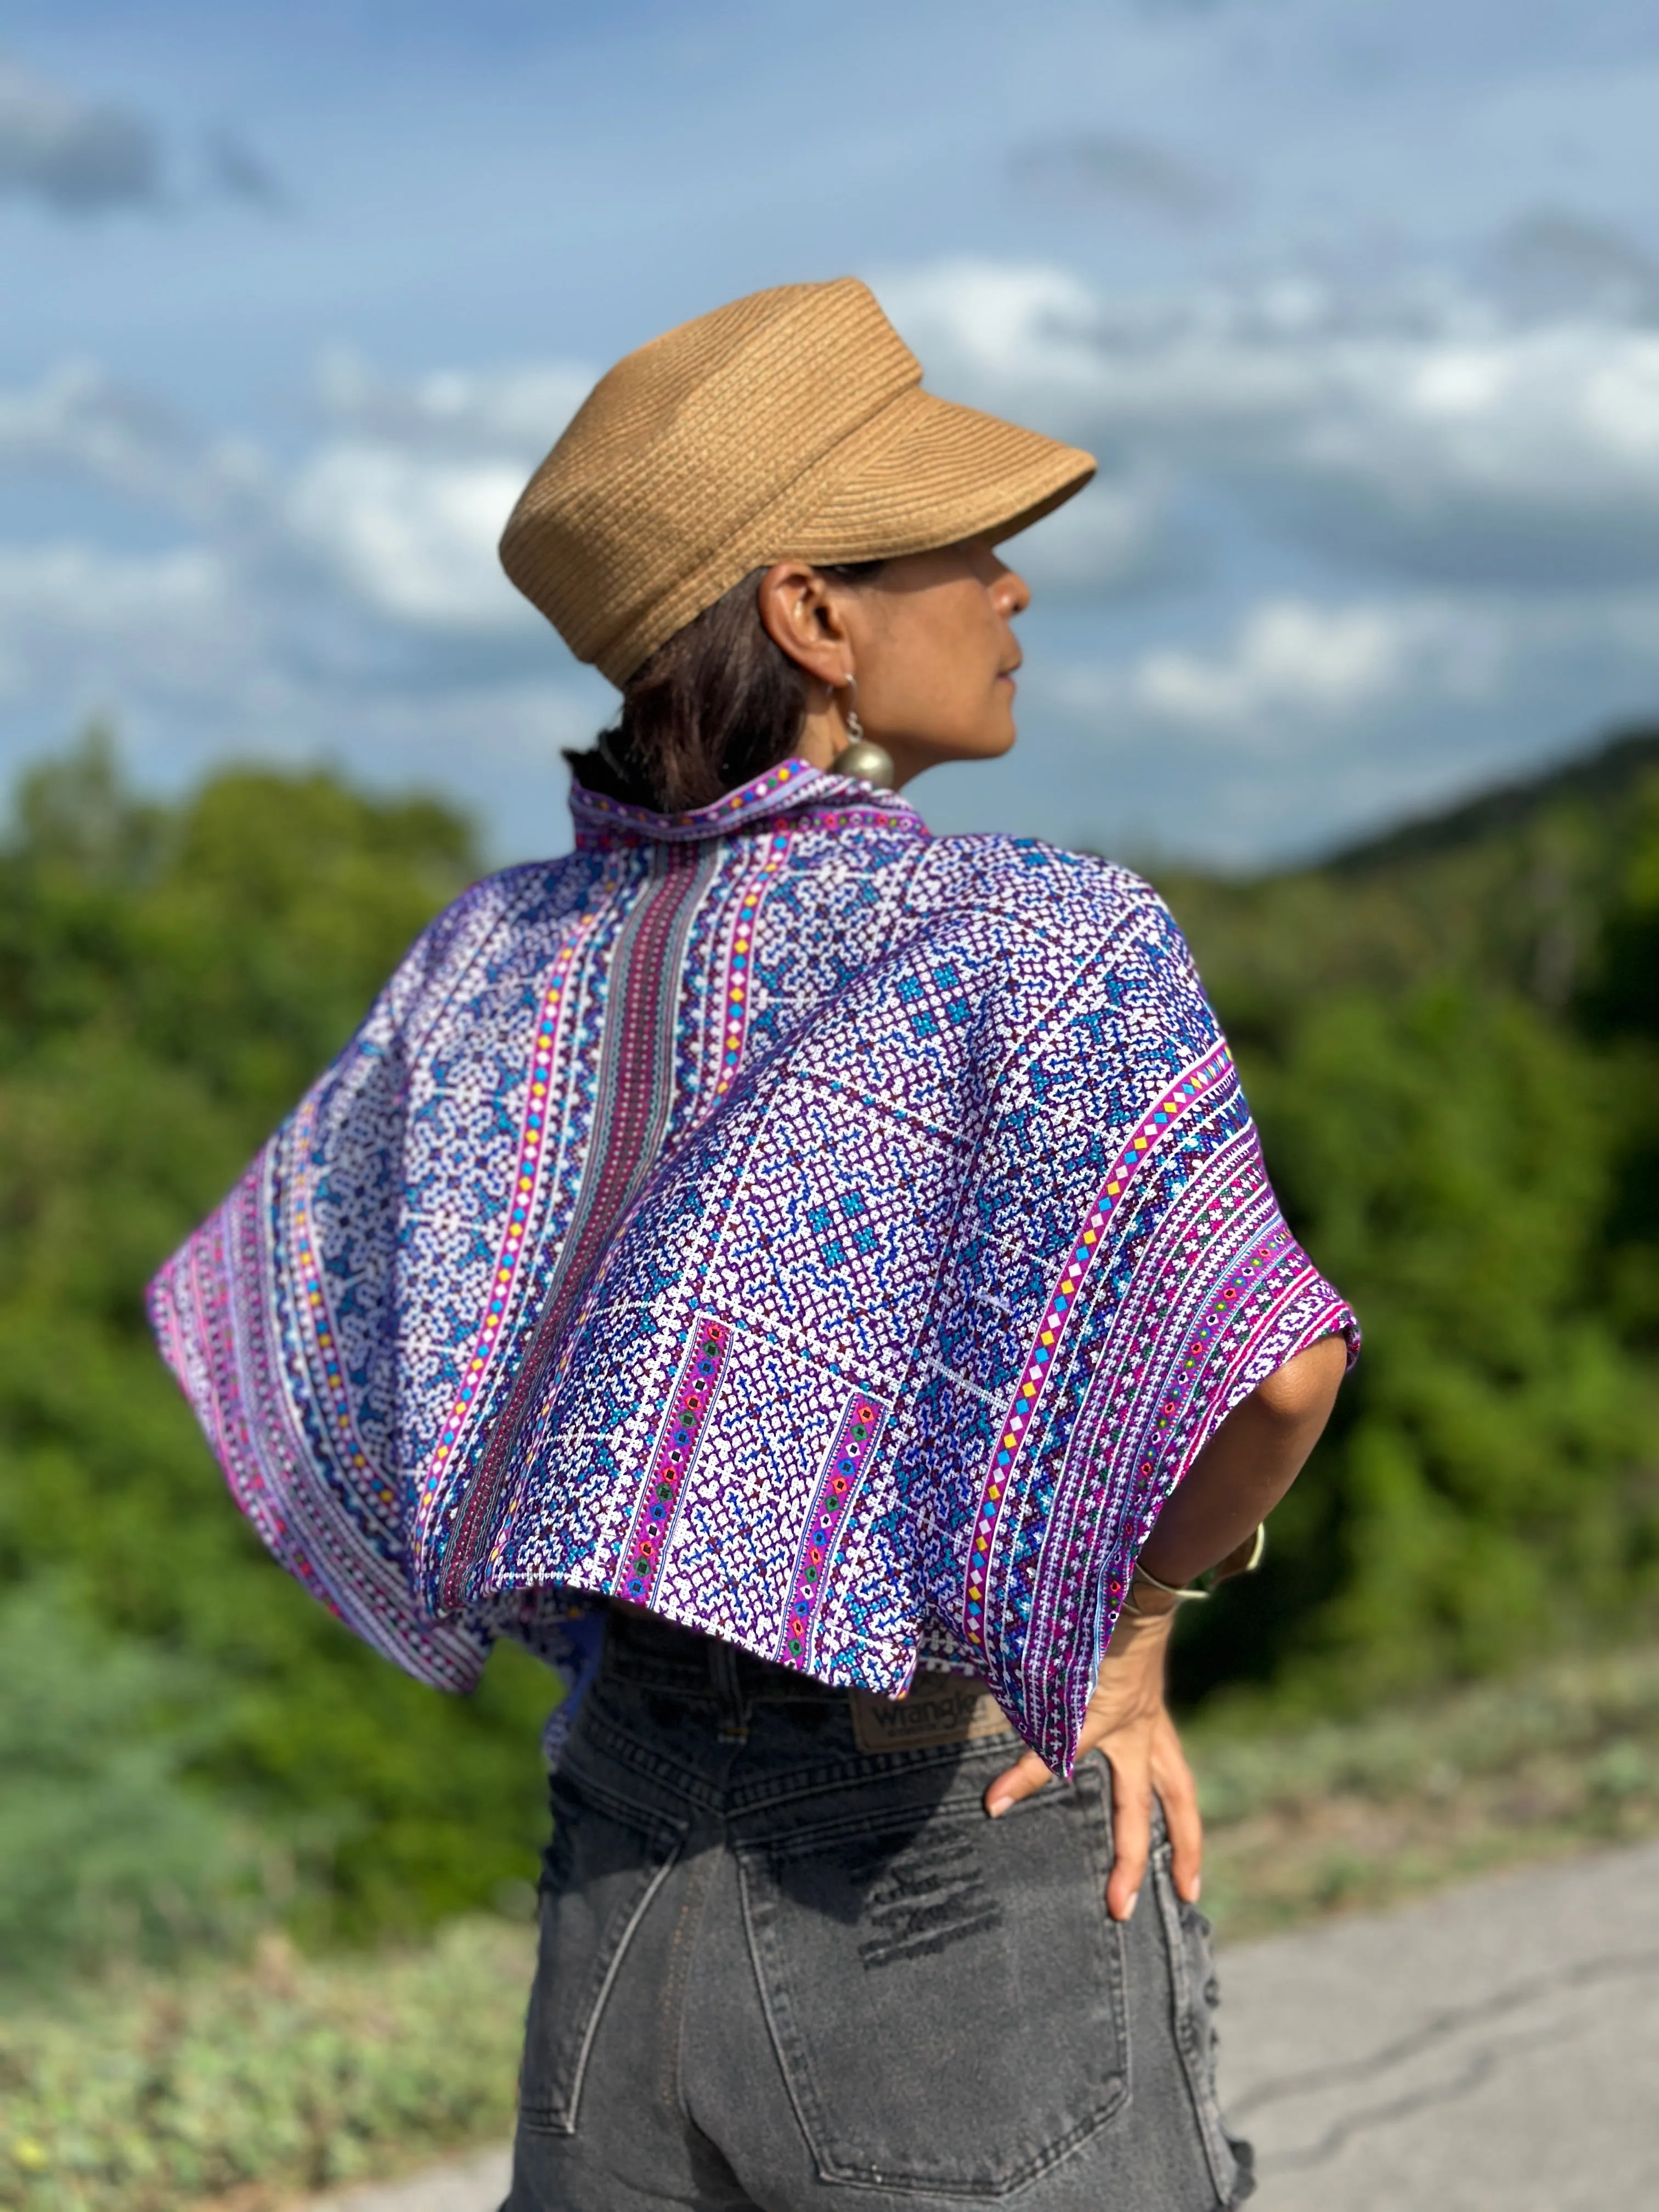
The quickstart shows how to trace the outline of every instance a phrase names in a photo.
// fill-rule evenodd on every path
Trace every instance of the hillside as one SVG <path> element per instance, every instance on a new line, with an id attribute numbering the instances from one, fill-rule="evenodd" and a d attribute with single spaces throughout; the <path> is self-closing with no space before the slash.
<path id="1" fill-rule="evenodd" d="M 1605 946 L 1605 926 L 1622 898 L 1638 853 L 1652 847 L 1659 817 L 1659 731 L 1627 733 L 1566 764 L 1350 847 L 1319 865 L 1238 883 L 1168 870 L 1159 881 L 1182 917 L 1214 994 L 1226 1003 L 1234 1024 L 1258 1021 L 1309 989 L 1358 987 L 1394 993 L 1448 979 L 1516 992 L 1552 1013 L 1564 1012 L 1590 981 Z"/>
<path id="2" fill-rule="evenodd" d="M 139 803 L 94 744 L 45 767 L 24 784 L 0 863 L 0 1956 L 41 1972 L 121 1948 L 167 1955 L 279 1915 L 312 1938 L 368 1934 L 524 1895 L 544 1820 L 537 1741 L 548 1680 L 523 1654 L 500 1652 L 472 1701 L 428 1693 L 371 1656 L 271 1567 L 241 1522 L 143 1327 L 142 1285 L 349 1030 L 415 929 L 479 866 L 464 823 L 436 804 L 369 800 L 325 776 L 225 771 L 176 807 Z M 1268 1569 L 1188 1622 L 1180 1682 L 1189 1700 L 1249 1689 L 1288 1713 L 1328 1711 L 1506 1668 L 1542 1650 L 1638 1632 L 1658 1600 L 1659 1082 L 1659 767 L 1645 738 L 1308 869 L 1243 884 L 1173 873 L 1165 881 L 1237 1044 L 1276 1181 L 1301 1234 L 1361 1310 L 1368 1350 L 1328 1442 L 1276 1520 Z"/>
<path id="3" fill-rule="evenodd" d="M 1274 1178 L 1297 1230 L 1360 1308 L 1367 1354 L 1312 1468 L 1275 1521 L 1275 1565 L 1257 1587 L 1194 1626 L 1183 1661 L 1189 1694 L 1250 1678 L 1307 1701 L 1359 1698 L 1504 1666 L 1528 1650 L 1616 1633 L 1659 1596 L 1659 1468 L 1653 1361 L 1659 1313 L 1659 734 L 1624 736 L 1579 761 L 1340 853 L 1323 864 L 1238 884 L 1170 871 L 1161 878 L 1238 1052 Z"/>

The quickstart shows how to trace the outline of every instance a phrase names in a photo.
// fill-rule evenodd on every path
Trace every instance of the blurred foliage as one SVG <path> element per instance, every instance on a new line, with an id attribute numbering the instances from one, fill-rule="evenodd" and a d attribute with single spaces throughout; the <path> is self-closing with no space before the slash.
<path id="1" fill-rule="evenodd" d="M 96 736 L 24 781 L 0 865 L 0 1950 L 15 1973 L 117 1952 L 159 1960 L 281 1916 L 302 1939 L 378 1935 L 522 1893 L 544 1823 L 538 1739 L 552 1683 L 516 1648 L 498 1650 L 477 1697 L 456 1701 L 422 1688 L 369 1652 L 273 1567 L 237 1514 L 144 1326 L 143 1285 L 346 1036 L 411 936 L 477 866 L 464 824 L 435 803 L 372 801 L 325 776 L 226 772 L 172 807 L 135 801 Z M 1264 1698 L 1282 1723 L 1504 1670 L 1546 1648 L 1639 1634 L 1659 1595 L 1659 740 L 1647 738 L 1325 864 L 1247 884 L 1161 874 L 1236 1044 L 1277 1182 L 1298 1232 L 1361 1310 L 1368 1350 L 1315 1462 L 1276 1517 L 1267 1568 L 1184 1622 L 1177 1683 L 1187 1699 Z"/>
<path id="2" fill-rule="evenodd" d="M 0 1837 L 0 1928 L 38 1913 L 41 1939 L 75 1956 L 125 1927 L 139 1950 L 226 1924 L 227 1899 L 241 1882 L 231 1829 L 252 1821 L 292 1870 L 259 1872 L 254 1887 L 314 1933 L 368 1933 L 478 1905 L 532 1871 L 544 1815 L 538 1741 L 552 1678 L 516 1648 L 497 1653 L 476 1697 L 459 1702 L 418 1686 L 368 1651 L 281 1573 L 234 1511 L 183 1400 L 150 1345 L 141 1296 L 155 1264 L 219 1199 L 270 1127 L 346 1037 L 413 934 L 477 871 L 465 825 L 434 803 L 375 803 L 324 776 L 222 774 L 174 810 L 136 803 L 120 790 L 107 744 L 97 736 L 24 781 L 0 868 L 0 1755 L 9 1769 Z M 24 1864 L 30 1850 L 50 1855 L 56 1899 L 46 1915 Z M 118 1789 L 131 1787 L 141 1808 L 117 1838 Z M 194 1917 L 176 1905 L 184 1893 L 220 1899 Z M 20 1800 L 11 1789 L 14 1745 L 30 1778 Z"/>
<path id="3" fill-rule="evenodd" d="M 1297 1232 L 1359 1310 L 1366 1350 L 1312 1465 L 1275 1516 L 1267 1568 L 1184 1623 L 1176 1679 L 1188 1699 L 1240 1681 L 1273 1682 L 1279 1710 L 1349 1705 L 1508 1668 L 1553 1645 L 1632 1632 L 1659 1598 L 1659 738 L 1637 736 L 1574 766 L 1307 869 L 1239 885 L 1171 872 L 1160 877 L 1234 1042 L 1275 1182 Z"/>
<path id="4" fill-rule="evenodd" d="M 461 2142 L 501 2140 L 511 2131 L 517 2059 L 534 1948 L 527 1932 L 474 1917 L 451 1923 L 435 1942 L 417 1950 L 319 1963 L 296 1955 L 281 1936 L 262 1939 L 251 1966 L 164 1978 L 129 1976 L 102 1990 L 9 2011 L 0 2021 L 0 2205 L 21 2212 L 169 2212 L 210 2196 L 247 2209 L 293 2202 L 293 2193 L 389 2173 Z"/>
<path id="5" fill-rule="evenodd" d="M 0 1955 L 13 1979 L 39 1978 L 64 1966 L 94 1968 L 110 1956 L 151 1960 L 236 1936 L 263 1875 L 250 1839 L 220 1804 L 184 1779 L 190 1760 L 211 1745 L 219 1724 L 206 1672 L 199 1663 L 106 1634 L 44 1580 L 10 1592 L 0 1603 Z"/>
<path id="6" fill-rule="evenodd" d="M 1226 1940 L 1243 1940 L 1334 1911 L 1386 1908 L 1421 1890 L 1516 1863 L 1659 1835 L 1659 1645 L 1643 1644 L 1596 1654 L 1560 1656 L 1496 1680 L 1445 1689 L 1360 1715 L 1285 1726 L 1268 1702 L 1249 1713 L 1231 1698 L 1199 1718 L 1187 1731 L 1205 1820 L 1204 1907 Z"/>

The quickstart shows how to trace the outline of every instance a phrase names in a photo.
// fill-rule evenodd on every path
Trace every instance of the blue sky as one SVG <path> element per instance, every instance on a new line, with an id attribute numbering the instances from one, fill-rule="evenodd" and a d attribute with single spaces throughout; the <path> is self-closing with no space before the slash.
<path id="1" fill-rule="evenodd" d="M 1033 582 L 1019 750 L 995 769 L 941 772 L 915 793 L 937 827 L 993 826 L 1241 866 L 1319 848 L 1568 750 L 1659 702 L 1659 25 L 1635 5 L 1391 0 L 1112 0 L 1024 7 L 922 0 L 786 11 L 737 0 L 420 5 L 16 0 L 0 35 L 0 775 L 106 713 L 137 776 L 171 789 L 222 757 L 329 761 L 378 786 L 436 786 L 473 808 L 500 858 L 564 842 L 562 745 L 597 726 L 614 696 L 516 601 L 490 550 L 507 505 L 595 373 L 655 331 L 761 284 L 854 271 L 871 280 L 941 390 L 1090 444 L 1103 464 L 1096 486 L 1018 548 Z"/>

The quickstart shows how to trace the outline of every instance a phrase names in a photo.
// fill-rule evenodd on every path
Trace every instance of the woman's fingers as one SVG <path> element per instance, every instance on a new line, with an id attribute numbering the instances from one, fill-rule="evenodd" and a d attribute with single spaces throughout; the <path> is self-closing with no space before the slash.
<path id="1" fill-rule="evenodd" d="M 1103 1662 L 1078 1740 L 1079 1758 L 1096 1750 L 1105 1753 L 1112 1776 L 1114 1862 L 1105 1898 L 1113 1918 L 1127 1921 L 1135 1908 L 1149 1856 L 1153 1788 L 1163 1799 L 1171 1844 L 1172 1870 L 1179 1895 L 1191 1902 L 1198 1897 L 1201 1834 L 1195 1787 L 1163 1698 L 1163 1674 L 1170 1620 L 1129 1615 L 1129 1632 L 1120 1623 Z M 982 1802 L 994 1818 L 1044 1787 L 1052 1776 L 1036 1753 L 1029 1751 L 988 1784 Z"/>
<path id="2" fill-rule="evenodd" d="M 1152 1780 L 1163 1805 L 1171 1846 L 1171 1871 L 1177 1893 L 1189 1904 L 1199 1902 L 1202 1849 L 1202 1830 L 1196 1786 L 1173 1723 L 1166 1716 L 1160 1724 L 1152 1753 Z"/>
<path id="3" fill-rule="evenodd" d="M 1126 1922 L 1133 1913 L 1146 1871 L 1150 1845 L 1152 1784 L 1146 1752 L 1138 1746 L 1133 1752 L 1115 1746 L 1110 1758 L 1112 1783 L 1114 1863 L 1106 1893 L 1108 1910 L 1113 1918 Z"/>
<path id="4" fill-rule="evenodd" d="M 1007 1811 L 1016 1803 L 1042 1788 L 1052 1778 L 1048 1768 L 1036 1753 L 1028 1751 L 1012 1765 L 997 1776 L 987 1790 L 983 1801 L 988 1813 L 994 1818 Z"/>

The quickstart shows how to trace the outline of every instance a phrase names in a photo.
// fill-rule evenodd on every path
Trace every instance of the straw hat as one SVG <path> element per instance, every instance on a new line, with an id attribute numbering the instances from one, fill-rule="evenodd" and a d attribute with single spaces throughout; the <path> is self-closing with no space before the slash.
<path id="1" fill-rule="evenodd" d="M 596 386 L 518 501 L 500 544 L 507 574 L 557 629 L 574 653 L 622 686 L 659 646 L 756 567 L 787 556 L 826 562 L 893 557 L 982 534 L 1006 538 L 1064 501 L 1087 483 L 1097 465 L 1088 453 L 922 392 L 921 367 L 863 283 L 849 278 L 757 292 L 672 331 L 623 359 Z"/>

